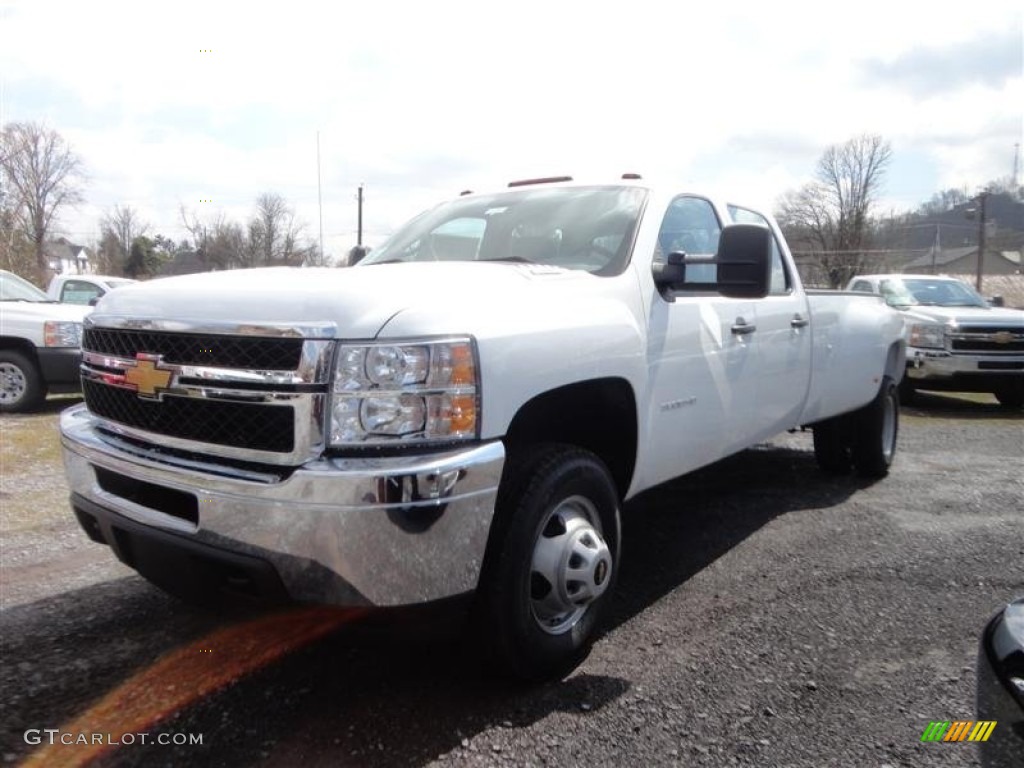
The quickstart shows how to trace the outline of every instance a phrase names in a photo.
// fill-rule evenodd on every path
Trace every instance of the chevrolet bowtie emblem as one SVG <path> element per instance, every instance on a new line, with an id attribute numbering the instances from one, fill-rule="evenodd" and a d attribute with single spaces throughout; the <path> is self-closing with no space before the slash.
<path id="1" fill-rule="evenodd" d="M 174 372 L 159 367 L 161 356 L 138 353 L 136 357 L 136 364 L 125 371 L 124 378 L 125 383 L 132 385 L 140 397 L 155 399 L 159 399 L 158 390 L 167 390 Z"/>
<path id="2" fill-rule="evenodd" d="M 1001 331 L 991 335 L 990 337 L 992 341 L 998 344 L 1007 344 L 1014 341 L 1014 334 L 1005 331 Z"/>

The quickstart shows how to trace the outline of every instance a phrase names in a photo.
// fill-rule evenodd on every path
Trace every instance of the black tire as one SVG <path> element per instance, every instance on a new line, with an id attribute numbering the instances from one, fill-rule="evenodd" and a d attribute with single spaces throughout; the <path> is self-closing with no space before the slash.
<path id="1" fill-rule="evenodd" d="M 13 350 L 0 350 L 0 413 L 15 413 L 29 411 L 39 406 L 45 398 L 46 390 L 37 366 L 23 353 Z"/>
<path id="2" fill-rule="evenodd" d="M 852 442 L 850 426 L 848 420 L 845 416 L 839 416 L 819 423 L 813 426 L 813 440 L 815 457 L 820 469 L 825 472 L 832 474 L 850 474 L 852 467 Z"/>
<path id="3" fill-rule="evenodd" d="M 602 607 L 613 590 L 619 564 L 620 530 L 618 494 L 607 468 L 595 454 L 569 446 L 549 445 L 528 448 L 529 458 L 512 456 L 504 473 L 482 581 L 477 614 L 478 632 L 489 660 L 495 663 L 499 672 L 530 682 L 560 679 L 573 670 L 589 653 Z"/>
<path id="4" fill-rule="evenodd" d="M 913 381 L 909 376 L 904 375 L 899 384 L 899 394 L 901 405 L 911 405 L 915 402 L 917 395 L 917 390 L 913 383 Z"/>
<path id="5" fill-rule="evenodd" d="M 898 436 L 899 418 L 899 396 L 896 385 L 891 377 L 885 376 L 874 400 L 853 414 L 854 431 L 852 453 L 854 467 L 860 476 L 870 478 L 881 478 L 888 474 L 890 467 L 895 456 Z"/>
<path id="6" fill-rule="evenodd" d="M 1018 410 L 1024 407 L 1024 383 L 1019 382 L 998 388 L 994 393 L 995 397 L 1004 408 L 1012 410 Z"/>

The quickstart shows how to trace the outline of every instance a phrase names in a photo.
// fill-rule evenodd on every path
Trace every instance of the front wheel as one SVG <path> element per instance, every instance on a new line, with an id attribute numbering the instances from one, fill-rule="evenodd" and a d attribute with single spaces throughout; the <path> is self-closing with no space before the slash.
<path id="1" fill-rule="evenodd" d="M 1017 383 L 1004 385 L 995 391 L 994 394 L 1000 405 L 1007 409 L 1021 409 L 1024 405 L 1024 383 L 1018 381 Z"/>
<path id="2" fill-rule="evenodd" d="M 46 395 L 46 389 L 36 365 L 22 353 L 14 350 L 0 350 L 0 412 L 11 413 L 22 412 L 34 409 L 42 403 Z"/>
<path id="3" fill-rule="evenodd" d="M 519 678 L 535 681 L 563 678 L 588 655 L 600 614 L 615 581 L 619 562 L 620 523 L 617 491 L 606 467 L 594 453 L 568 446 L 550 445 L 531 450 L 532 457 L 526 461 L 511 457 L 500 489 L 497 513 L 482 584 L 480 620 L 483 640 L 501 668 Z"/>
<path id="4" fill-rule="evenodd" d="M 896 384 L 891 377 L 885 375 L 878 393 L 873 401 L 853 414 L 855 429 L 853 437 L 852 454 L 853 464 L 860 476 L 872 478 L 879 478 L 887 475 L 895 455 L 898 433 L 899 411 L 899 397 Z"/>

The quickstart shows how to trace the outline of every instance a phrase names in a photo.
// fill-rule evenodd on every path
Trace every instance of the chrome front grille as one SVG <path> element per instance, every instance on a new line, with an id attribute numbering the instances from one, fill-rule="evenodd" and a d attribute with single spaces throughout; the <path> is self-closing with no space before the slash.
<path id="1" fill-rule="evenodd" d="M 164 362 L 258 370 L 293 370 L 297 368 L 302 352 L 303 340 L 299 338 L 267 338 L 200 333 L 175 333 L 145 330 L 94 328 L 85 328 L 82 348 L 131 359 L 140 351 L 162 356 Z"/>
<path id="2" fill-rule="evenodd" d="M 954 354 L 1002 354 L 1006 353 L 1019 354 L 1024 353 L 1024 324 L 1014 325 L 961 326 L 948 334 L 950 349 Z"/>
<path id="3" fill-rule="evenodd" d="M 93 414 L 126 426 L 165 436 L 220 445 L 291 454 L 294 449 L 294 414 L 292 407 L 271 404 L 236 402 L 198 398 L 167 396 L 159 400 L 139 397 L 134 391 L 108 385 L 95 380 L 85 380 L 82 387 L 85 400 Z"/>
<path id="4" fill-rule="evenodd" d="M 325 338 L 305 339 L 292 332 L 273 335 L 276 329 L 264 329 L 269 335 L 255 335 L 253 326 L 244 327 L 239 333 L 194 331 L 190 332 L 87 325 L 83 338 L 82 388 L 88 409 L 103 420 L 106 430 L 152 445 L 243 461 L 295 466 L 317 455 L 324 447 L 323 425 L 333 343 Z"/>

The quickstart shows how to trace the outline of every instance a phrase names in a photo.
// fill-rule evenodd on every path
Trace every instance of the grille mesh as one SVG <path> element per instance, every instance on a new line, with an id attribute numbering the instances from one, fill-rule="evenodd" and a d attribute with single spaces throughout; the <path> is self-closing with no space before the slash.
<path id="1" fill-rule="evenodd" d="M 1019 326 L 969 326 L 961 329 L 956 333 L 951 341 L 951 349 L 955 352 L 980 352 L 1007 353 L 1012 352 L 1019 353 L 1024 351 L 1024 329 Z M 1008 343 L 1001 344 L 983 337 L 989 335 L 1007 332 L 1012 333 L 1016 338 Z"/>
<path id="2" fill-rule="evenodd" d="M 289 406 L 229 402 L 167 396 L 161 401 L 140 399 L 134 392 L 84 380 L 83 393 L 89 410 L 97 415 L 125 425 L 173 437 L 241 448 L 286 453 L 294 449 L 294 409 Z"/>
<path id="3" fill-rule="evenodd" d="M 85 328 L 82 346 L 85 350 L 104 353 L 125 358 L 133 358 L 140 352 L 162 356 L 166 363 L 213 366 L 257 370 L 294 370 L 298 368 L 302 351 L 303 340 L 291 338 L 272 338 L 203 334 L 186 334 L 165 332 L 95 328 Z"/>

